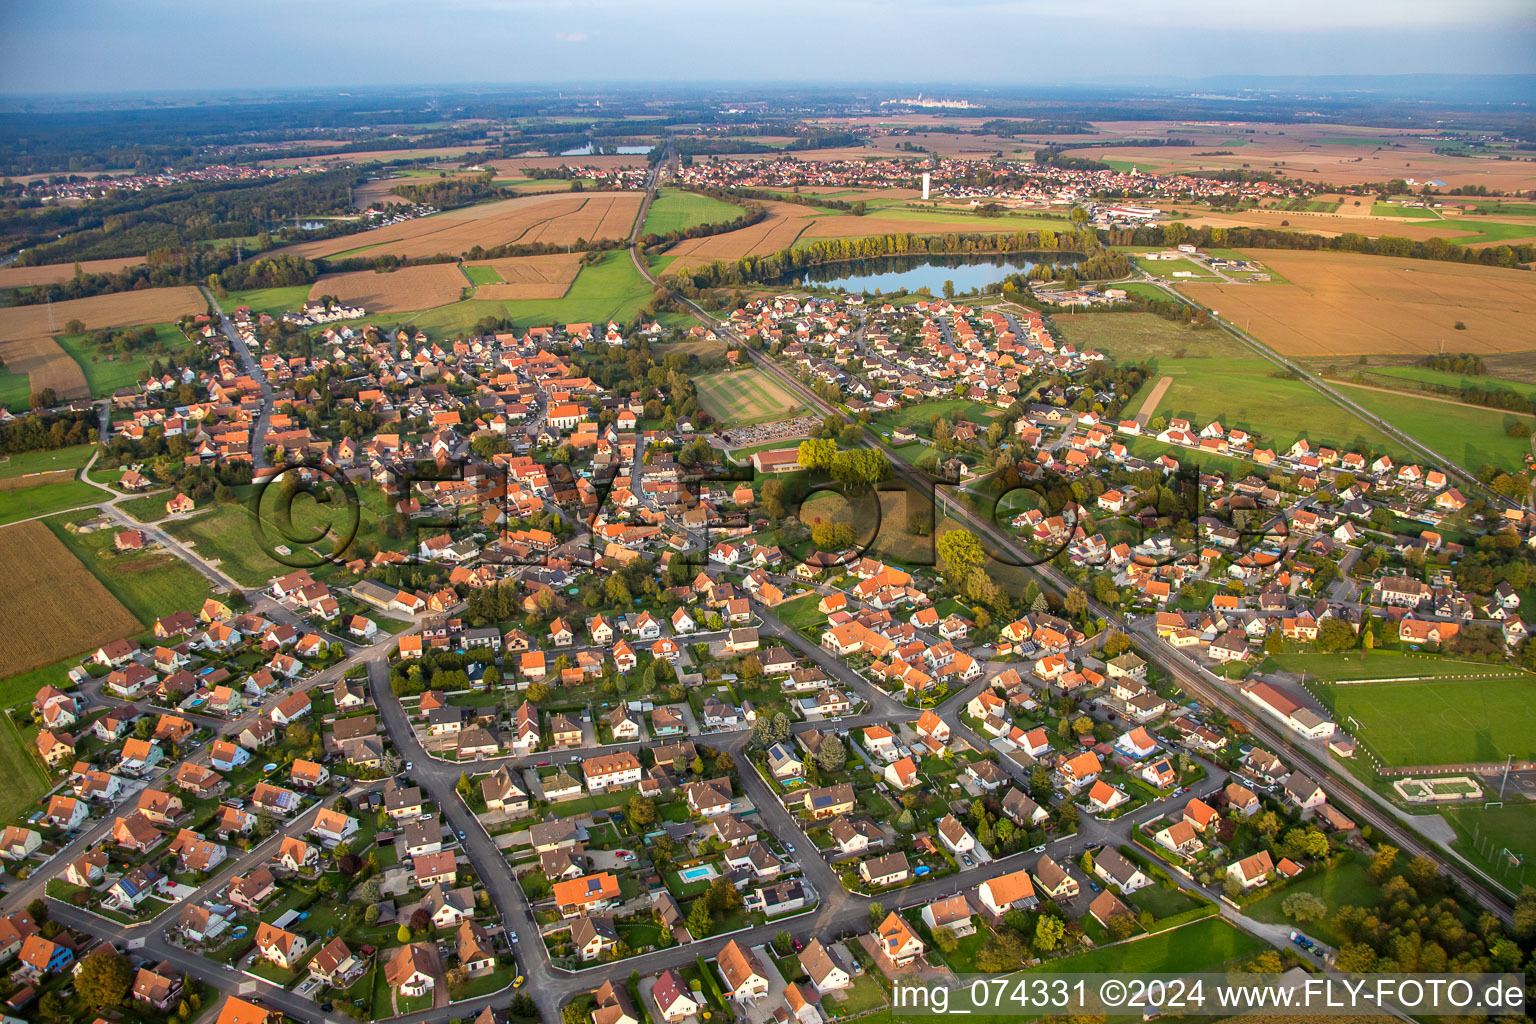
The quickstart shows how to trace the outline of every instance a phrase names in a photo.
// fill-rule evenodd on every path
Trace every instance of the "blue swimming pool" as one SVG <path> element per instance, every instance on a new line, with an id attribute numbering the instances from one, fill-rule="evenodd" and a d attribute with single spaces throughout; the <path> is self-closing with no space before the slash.
<path id="1" fill-rule="evenodd" d="M 689 882 L 705 881 L 716 877 L 716 872 L 712 866 L 706 865 L 696 865 L 679 871 L 679 875 L 684 881 Z"/>

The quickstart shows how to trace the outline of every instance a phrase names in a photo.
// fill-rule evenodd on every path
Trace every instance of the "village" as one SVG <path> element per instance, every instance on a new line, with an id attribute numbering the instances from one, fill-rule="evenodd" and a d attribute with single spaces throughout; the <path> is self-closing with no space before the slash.
<path id="1" fill-rule="evenodd" d="M 1282 651 L 1488 643 L 1510 656 L 1526 638 L 1516 591 L 1467 592 L 1448 571 L 1465 549 L 1444 533 L 1493 532 L 1530 545 L 1536 516 L 1473 504 L 1442 469 L 1298 441 L 1285 448 L 1217 422 L 1150 419 L 1127 408 L 1143 373 L 1061 340 L 1040 312 L 927 299 L 901 303 L 779 294 L 752 299 L 711 328 L 579 323 L 449 340 L 372 324 L 327 326 L 341 311 L 188 318 L 199 357 L 115 397 L 114 444 L 133 461 L 120 486 L 164 498 L 168 525 L 113 530 L 118 549 L 176 545 L 176 524 L 235 508 L 167 484 L 191 467 L 238 485 L 334 479 L 364 491 L 365 541 L 291 542 L 320 560 L 267 573 L 100 648 L 34 700 L 35 746 L 57 783 L 42 805 L 0 837 L 14 907 L 0 926 L 0 948 L 16 963 L 10 1010 L 23 1013 L 94 957 L 125 954 L 124 935 L 145 937 L 132 995 L 161 1014 L 194 994 L 189 959 L 242 978 L 220 1021 L 260 992 L 373 1020 L 466 1002 L 490 1022 L 514 998 L 604 1024 L 732 1018 L 810 1023 L 882 1009 L 903 977 L 1024 969 L 1172 929 L 1241 960 L 1280 946 L 1291 964 L 1330 965 L 1338 948 L 1300 943 L 1249 909 L 1382 844 L 1358 818 L 1363 797 L 1316 767 L 1369 753 L 1304 682 L 1254 667 Z M 937 539 L 938 559 L 881 555 L 811 512 L 812 482 L 871 485 L 913 463 L 950 494 L 881 527 L 922 537 L 947 510 L 959 527 Z M 724 343 L 708 370 L 778 374 L 841 411 L 716 434 L 696 391 L 701 359 L 666 349 L 680 340 Z M 1012 594 L 979 568 L 994 527 L 1032 561 L 1040 577 Z"/>

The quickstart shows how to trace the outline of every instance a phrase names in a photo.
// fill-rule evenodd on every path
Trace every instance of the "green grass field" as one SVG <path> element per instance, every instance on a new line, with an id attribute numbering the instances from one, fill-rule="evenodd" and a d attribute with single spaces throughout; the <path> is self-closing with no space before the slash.
<path id="1" fill-rule="evenodd" d="M 1536 417 L 1427 400 L 1414 396 L 1392 394 L 1350 386 L 1347 381 L 1340 381 L 1348 397 L 1458 464 L 1475 469 L 1487 463 L 1508 470 L 1519 470 L 1531 448 L 1529 437 L 1511 437 L 1507 432 L 1508 425 L 1518 421 L 1530 428 L 1536 427 Z"/>
<path id="2" fill-rule="evenodd" d="M 1154 370 L 1142 388 L 1126 405 L 1127 415 L 1135 415 L 1162 375 L 1174 378 L 1153 416 L 1189 418 L 1198 428 L 1216 418 L 1228 428 L 1239 427 L 1259 436 L 1262 448 L 1286 449 L 1299 437 L 1349 450 L 1365 446 L 1397 456 L 1406 454 L 1395 442 L 1298 380 L 1273 376 L 1275 365 L 1247 354 L 1247 350 L 1217 331 L 1198 331 L 1148 313 L 1100 313 L 1056 317 L 1064 338 L 1081 349 L 1099 349 L 1119 362 L 1149 362 Z"/>
<path id="3" fill-rule="evenodd" d="M 310 289 L 309 284 L 229 292 L 227 297 L 218 299 L 219 305 L 227 315 L 232 315 L 238 306 L 249 306 L 253 313 L 266 313 L 274 315 L 299 310 L 307 300 Z"/>
<path id="4" fill-rule="evenodd" d="M 714 198 L 680 190 L 667 189 L 659 191 L 649 208 L 642 229 L 642 234 L 664 234 L 676 230 L 683 230 L 704 224 L 728 222 L 742 215 L 742 208 Z"/>
<path id="5" fill-rule="evenodd" d="M 1417 677 L 1461 676 L 1488 672 L 1488 666 L 1480 663 L 1447 659 L 1433 655 L 1377 649 L 1364 657 L 1359 651 L 1351 654 L 1323 653 L 1312 651 L 1287 651 L 1270 657 L 1261 667 L 1263 672 L 1280 671 L 1328 682 L 1361 679 L 1400 679 Z"/>
<path id="6" fill-rule="evenodd" d="M 1341 940 L 1331 927 L 1330 919 L 1339 908 L 1346 905 L 1370 908 L 1379 903 L 1379 891 L 1366 874 L 1363 864 L 1358 860 L 1351 859 L 1341 863 L 1334 869 L 1288 885 L 1247 906 L 1244 911 L 1246 915 L 1263 922 L 1275 924 L 1293 923 L 1283 913 L 1282 904 L 1285 897 L 1296 892 L 1307 892 L 1319 896 L 1328 904 L 1329 915 L 1321 921 L 1308 923 L 1304 928 L 1308 933 L 1336 947 Z"/>
<path id="7" fill-rule="evenodd" d="M 504 280 L 494 266 L 487 265 L 475 266 L 460 264 L 461 271 L 472 285 L 502 284 Z"/>
<path id="8" fill-rule="evenodd" d="M 109 529 L 82 534 L 65 529 L 65 524 L 91 518 L 92 512 L 52 518 L 45 523 L 59 539 L 146 628 L 152 627 L 155 619 L 178 610 L 197 610 L 213 591 L 206 577 L 178 557 L 159 549 L 128 553 L 116 553 L 113 543 L 116 530 Z"/>
<path id="9" fill-rule="evenodd" d="M 7 784 L 0 793 L 0 821 L 11 822 L 30 808 L 49 789 L 50 784 L 39 761 L 25 745 L 22 736 L 8 716 L 4 716 L 4 721 L 0 723 L 0 772 L 4 773 Z"/>
<path id="10" fill-rule="evenodd" d="M 1219 277 L 1208 269 L 1187 259 L 1163 260 L 1147 260 L 1138 258 L 1133 261 L 1139 268 L 1160 279 L 1169 281 L 1204 280 L 1219 280 Z M 1190 276 L 1179 277 L 1178 274 L 1186 274 Z"/>
<path id="11" fill-rule="evenodd" d="M 108 497 L 101 489 L 78 479 L 17 490 L 0 491 L 0 525 L 101 502 Z"/>
<path id="12" fill-rule="evenodd" d="M 96 447 L 93 443 L 46 451 L 23 453 L 0 458 L 0 478 L 8 478 L 34 473 L 65 469 L 80 469 L 88 462 Z"/>
<path id="13" fill-rule="evenodd" d="M 1383 375 L 1414 383 L 1420 383 L 1441 386 L 1460 390 L 1475 387 L 1486 389 L 1506 388 L 1528 398 L 1536 398 L 1536 384 L 1529 382 L 1494 376 L 1476 376 L 1440 371 L 1417 365 L 1369 367 L 1369 372 L 1374 375 Z"/>
<path id="14" fill-rule="evenodd" d="M 106 397 L 118 389 L 135 387 L 149 373 L 150 363 L 156 358 L 166 358 L 151 352 L 136 351 L 121 359 L 109 351 L 102 351 L 87 343 L 85 335 L 59 335 L 54 339 L 80 366 L 85 377 L 92 397 Z M 190 348 L 190 342 L 174 323 L 154 324 L 158 345 L 167 349 L 166 355 L 178 356 Z"/>
<path id="15" fill-rule="evenodd" d="M 622 324 L 631 320 L 652 297 L 653 289 L 634 267 L 627 250 L 605 253 L 597 263 L 582 269 L 563 297 L 545 300 L 491 300 L 469 299 L 421 311 L 390 314 L 380 317 L 378 322 L 409 324 L 436 336 L 471 330 L 484 317 L 512 318 L 517 329 L 555 323 L 616 321 Z"/>
<path id="16" fill-rule="evenodd" d="M 754 368 L 701 375 L 696 380 L 700 405 L 723 425 L 741 426 L 790 418 L 800 407 L 793 396 L 763 372 Z"/>
<path id="17" fill-rule="evenodd" d="M 188 519 L 171 522 L 164 529 L 179 540 L 193 543 L 198 554 L 218 561 L 220 570 L 243 586 L 264 586 L 272 577 L 300 567 L 308 569 L 318 579 L 326 579 L 337 571 L 333 563 L 324 560 L 316 567 L 317 555 L 300 550 L 305 545 L 284 538 L 284 531 L 269 522 L 264 527 L 264 538 L 246 504 L 217 505 Z M 317 536 L 328 527 L 339 535 L 349 524 L 349 517 L 330 505 L 322 506 L 303 496 L 292 503 L 292 524 L 286 531 L 289 536 L 304 537 Z M 385 500 L 381 491 L 372 487 L 359 489 L 360 505 L 355 542 L 373 541 L 387 546 L 401 546 L 380 536 Z M 280 562 L 273 549 L 280 544 L 290 547 L 299 566 Z M 275 493 L 267 496 L 262 505 L 262 516 L 272 516 L 278 500 Z M 316 553 L 328 556 L 336 538 L 329 537 L 315 544 Z"/>
<path id="18" fill-rule="evenodd" d="M 14 414 L 19 414 L 29 408 L 31 391 L 29 375 L 10 372 L 8 369 L 0 369 L 0 404 Z"/>
<path id="19" fill-rule="evenodd" d="M 1394 765 L 1446 764 L 1503 761 L 1509 754 L 1524 760 L 1536 752 L 1536 677 L 1522 677 L 1392 683 L 1386 682 L 1329 687 L 1336 720 L 1346 723 L 1352 718 L 1360 724 L 1357 736 L 1387 763 Z"/>
<path id="20" fill-rule="evenodd" d="M 1030 970 L 1037 973 L 1058 974 L 1109 972 L 1118 973 L 1152 972 L 1173 973 L 1204 970 L 1235 959 L 1252 955 L 1268 948 L 1264 942 L 1239 930 L 1221 918 L 1206 918 L 1192 924 L 1152 935 L 1136 942 L 1100 948 L 1075 956 L 1048 962 Z"/>
<path id="21" fill-rule="evenodd" d="M 118 503 L 117 507 L 139 522 L 146 523 L 157 522 L 167 516 L 165 503 L 172 495 L 167 492 L 127 499 Z"/>
<path id="22" fill-rule="evenodd" d="M 930 420 L 938 415 L 954 422 L 960 418 L 983 427 L 1003 411 L 998 407 L 965 399 L 953 398 L 919 403 L 880 413 L 872 418 L 872 424 L 879 429 L 891 431 L 898 427 L 907 427 L 924 436 L 930 436 Z"/>
<path id="23" fill-rule="evenodd" d="M 1504 802 L 1503 806 L 1487 807 L 1480 803 L 1438 805 L 1436 810 L 1456 828 L 1458 838 L 1453 847 L 1515 893 L 1520 891 L 1523 879 L 1528 885 L 1527 867 L 1536 856 L 1536 804 L 1516 798 Z M 1505 849 L 1525 859 L 1525 867 L 1513 864 L 1505 854 Z M 1497 798 L 1496 786 L 1487 796 Z"/>

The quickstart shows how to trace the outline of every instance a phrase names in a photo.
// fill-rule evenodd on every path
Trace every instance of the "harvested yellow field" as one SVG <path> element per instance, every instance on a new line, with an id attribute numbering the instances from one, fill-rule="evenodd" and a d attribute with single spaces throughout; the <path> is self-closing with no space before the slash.
<path id="1" fill-rule="evenodd" d="M 475 299 L 511 301 L 534 299 L 555 299 L 563 297 L 580 270 L 581 252 L 528 257 L 520 257 L 466 264 L 467 267 L 489 267 L 495 270 L 504 283 L 479 285 L 475 293 Z"/>
<path id="2" fill-rule="evenodd" d="M 400 268 L 390 272 L 362 271 L 323 275 L 316 280 L 309 293 L 312 300 L 331 294 L 344 302 L 363 306 L 370 312 L 390 313 L 422 310 L 458 301 L 468 282 L 456 264 L 444 263 Z"/>
<path id="3" fill-rule="evenodd" d="M 0 593 L 0 618 L 7 626 L 0 634 L 0 662 L 7 675 L 25 672 L 95 648 L 110 641 L 135 634 L 142 628 L 136 619 L 56 537 L 42 522 L 31 521 L 0 528 L 0 562 L 8 566 L 7 585 Z"/>
<path id="4" fill-rule="evenodd" d="M 716 260 L 729 261 L 748 255 L 766 255 L 790 247 L 813 220 L 819 209 L 792 203 L 766 202 L 770 214 L 762 221 L 738 230 L 700 238 L 683 240 L 667 251 L 667 255 L 677 257 L 667 268 L 667 273 L 674 273 L 686 267 L 706 265 Z M 868 233 L 880 233 L 874 229 Z M 863 222 L 869 218 L 859 218 Z"/>
<path id="5" fill-rule="evenodd" d="M 61 399 L 89 397 L 89 388 L 79 365 L 53 341 L 52 334 L 61 333 L 71 320 L 80 320 L 88 330 L 168 322 L 186 314 L 206 311 L 206 302 L 197 288 L 189 286 L 123 292 L 53 303 L 51 307 L 42 305 L 0 308 L 0 357 L 10 372 L 29 374 L 32 391 L 53 388 Z"/>
<path id="6" fill-rule="evenodd" d="M 572 244 L 579 238 L 590 240 L 627 237 L 641 202 L 641 192 L 612 192 L 537 194 L 467 207 L 351 235 L 296 244 L 275 251 L 313 257 L 397 255 L 403 257 L 420 257 L 441 254 L 460 256 L 477 246 L 487 248 L 512 243 Z"/>
<path id="7" fill-rule="evenodd" d="M 1269 249 L 1244 251 L 1290 282 L 1259 285 L 1191 284 L 1179 286 L 1192 298 L 1218 311 L 1220 315 L 1284 354 L 1309 357 L 1450 352 L 1510 352 L 1536 349 L 1536 334 L 1530 326 L 1536 315 L 1536 274 L 1520 270 L 1355 254 L 1296 252 Z"/>
<path id="8" fill-rule="evenodd" d="M 22 287 L 63 283 L 74 278 L 76 263 L 61 263 L 30 267 L 10 267 L 0 268 L 0 290 Z M 136 257 L 82 261 L 78 265 L 84 274 L 110 273 L 144 263 L 144 259 Z"/>

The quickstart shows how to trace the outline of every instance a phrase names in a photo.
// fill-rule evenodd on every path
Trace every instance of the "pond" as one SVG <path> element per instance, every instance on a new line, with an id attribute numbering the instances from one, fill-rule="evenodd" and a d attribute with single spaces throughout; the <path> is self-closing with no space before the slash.
<path id="1" fill-rule="evenodd" d="M 926 286 L 936 296 L 942 294 L 945 281 L 952 281 L 957 295 L 1001 283 L 1010 275 L 1026 273 L 1041 260 L 1027 258 L 1022 254 L 985 256 L 903 256 L 843 262 L 802 269 L 769 283 L 782 286 L 823 288 L 852 292 L 878 292 L 883 293 L 914 292 Z"/>
<path id="2" fill-rule="evenodd" d="M 604 147 L 605 151 L 611 150 L 620 155 L 644 155 L 650 153 L 653 146 L 620 145 L 615 147 Z M 586 145 L 560 152 L 559 156 L 584 156 L 593 155 L 596 151 L 592 142 L 588 142 Z"/>

